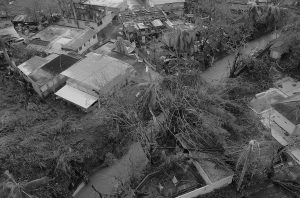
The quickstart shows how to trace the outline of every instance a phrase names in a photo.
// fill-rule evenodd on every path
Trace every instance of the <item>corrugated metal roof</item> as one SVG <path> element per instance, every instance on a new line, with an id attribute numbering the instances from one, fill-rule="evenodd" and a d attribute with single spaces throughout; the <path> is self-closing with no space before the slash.
<path id="1" fill-rule="evenodd" d="M 78 36 L 73 39 L 72 40 L 72 41 L 62 47 L 63 48 L 67 49 L 76 50 L 80 47 L 84 45 L 83 44 L 90 40 L 93 36 L 97 34 L 97 32 L 91 29 L 89 29 L 82 34 Z"/>
<path id="2" fill-rule="evenodd" d="M 87 109 L 91 106 L 96 102 L 97 102 L 97 98 L 84 92 L 74 88 L 68 85 L 65 85 L 65 86 L 56 92 L 55 95 L 56 95 L 77 105 L 85 109 Z"/>
<path id="3" fill-rule="evenodd" d="M 18 15 L 11 21 L 16 22 L 18 22 L 25 21 L 25 20 L 27 17 L 27 15 Z"/>
<path id="4" fill-rule="evenodd" d="M 113 81 L 117 77 L 121 75 L 126 73 L 127 69 L 134 67 L 124 62 L 109 56 L 105 55 L 97 54 L 92 52 L 88 54 L 87 53 L 87 57 L 79 62 L 75 63 L 73 66 L 61 73 L 63 75 L 89 86 L 92 89 L 98 90 L 102 88 Z"/>

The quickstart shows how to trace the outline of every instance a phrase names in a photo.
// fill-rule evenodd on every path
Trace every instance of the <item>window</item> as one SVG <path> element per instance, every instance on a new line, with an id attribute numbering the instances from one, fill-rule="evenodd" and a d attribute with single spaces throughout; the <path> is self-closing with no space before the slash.
<path id="1" fill-rule="evenodd" d="M 103 24 L 102 20 L 97 23 L 98 25 L 99 26 Z"/>
<path id="2" fill-rule="evenodd" d="M 79 47 L 78 51 L 81 51 L 82 49 L 82 47 Z"/>
<path id="3" fill-rule="evenodd" d="M 94 35 L 93 38 L 94 40 L 96 37 L 96 35 Z"/>
<path id="4" fill-rule="evenodd" d="M 84 43 L 83 47 L 85 47 L 87 45 Z"/>

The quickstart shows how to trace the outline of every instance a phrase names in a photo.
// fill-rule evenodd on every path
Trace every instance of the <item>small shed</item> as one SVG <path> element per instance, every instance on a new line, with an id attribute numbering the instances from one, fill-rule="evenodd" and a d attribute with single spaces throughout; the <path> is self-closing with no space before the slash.
<path id="1" fill-rule="evenodd" d="M 65 70 L 78 61 L 78 59 L 67 55 L 62 55 L 52 54 L 44 58 L 37 56 L 35 56 L 23 63 L 18 66 L 19 71 L 24 78 L 26 80 L 31 83 L 34 90 L 38 93 L 40 97 L 46 97 L 50 93 L 55 91 L 59 88 L 65 83 L 66 79 L 63 75 L 60 75 L 61 72 Z"/>

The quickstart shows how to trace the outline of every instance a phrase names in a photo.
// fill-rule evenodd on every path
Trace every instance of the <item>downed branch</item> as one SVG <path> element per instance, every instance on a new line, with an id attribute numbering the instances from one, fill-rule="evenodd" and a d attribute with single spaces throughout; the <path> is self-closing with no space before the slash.
<path id="1" fill-rule="evenodd" d="M 0 183 L 0 197 L 3 198 L 35 198 L 35 196 L 29 194 L 26 192 L 30 192 L 40 187 L 45 185 L 51 181 L 52 180 L 48 177 L 42 177 L 42 178 L 31 181 L 24 184 L 17 183 L 13 177 L 11 173 L 8 172 L 10 171 L 5 171 L 4 174 L 4 181 Z"/>

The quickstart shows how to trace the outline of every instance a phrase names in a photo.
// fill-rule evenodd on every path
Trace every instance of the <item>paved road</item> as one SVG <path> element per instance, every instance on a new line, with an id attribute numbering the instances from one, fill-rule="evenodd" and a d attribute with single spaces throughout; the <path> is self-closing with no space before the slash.
<path id="1" fill-rule="evenodd" d="M 205 79 L 208 83 L 216 84 L 220 82 L 225 78 L 229 76 L 230 69 L 234 61 L 234 59 L 235 55 L 233 54 L 225 57 L 215 62 L 212 67 L 211 67 L 200 75 Z M 268 43 L 278 37 L 278 35 L 274 33 L 270 34 L 269 34 L 250 42 L 247 44 L 241 49 L 241 53 L 245 55 L 249 55 L 254 49 L 258 49 L 259 50 L 265 48 Z"/>

